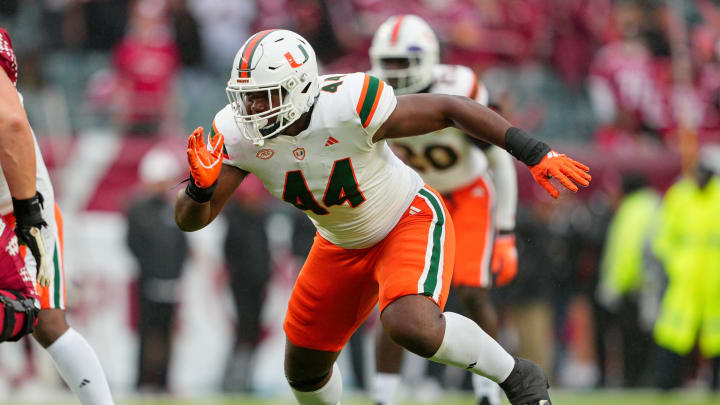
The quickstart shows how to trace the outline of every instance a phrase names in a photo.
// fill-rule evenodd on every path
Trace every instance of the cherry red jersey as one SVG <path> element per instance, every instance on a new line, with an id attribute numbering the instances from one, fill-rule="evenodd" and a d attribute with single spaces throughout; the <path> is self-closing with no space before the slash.
<path id="1" fill-rule="evenodd" d="M 0 65 L 7 74 L 13 84 L 16 86 L 18 74 L 17 62 L 13 48 L 10 36 L 6 30 L 0 27 Z"/>

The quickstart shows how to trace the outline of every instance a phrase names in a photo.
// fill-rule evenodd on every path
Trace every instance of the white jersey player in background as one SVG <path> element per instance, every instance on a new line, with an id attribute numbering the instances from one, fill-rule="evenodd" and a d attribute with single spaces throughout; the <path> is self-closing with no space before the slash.
<path id="1" fill-rule="evenodd" d="M 554 151 L 470 98 L 435 94 L 420 94 L 395 97 L 391 87 L 373 76 L 360 73 L 319 77 L 314 50 L 304 38 L 288 30 L 266 30 L 251 36 L 236 55 L 227 88 L 230 103 L 215 116 L 213 132 L 206 147 L 201 127 L 189 136 L 187 154 L 191 177 L 186 189 L 177 194 L 174 218 L 181 229 L 194 232 L 210 223 L 249 173 L 255 174 L 270 193 L 304 211 L 312 219 L 318 231 L 308 257 L 293 288 L 284 325 L 286 334 L 285 375 L 299 404 L 339 405 L 343 382 L 335 360 L 350 337 L 379 301 L 383 326 L 394 341 L 420 356 L 489 377 L 501 385 L 512 405 L 550 405 L 546 374 L 533 362 L 512 357 L 471 319 L 443 310 L 452 276 L 455 247 L 454 227 L 440 194 L 424 183 L 420 176 L 391 152 L 387 139 L 424 134 L 453 126 L 486 141 L 501 146 L 528 165 L 534 179 L 556 198 L 559 192 L 549 183 L 549 175 L 574 192 L 576 184 L 589 185 L 588 167 Z"/>
<path id="2" fill-rule="evenodd" d="M 47 169 L 33 134 L 36 173 L 37 201 L 42 207 L 41 214 L 45 224 L 41 229 L 41 241 L 39 247 L 42 251 L 25 254 L 24 259 L 27 270 L 34 280 L 37 276 L 36 290 L 39 296 L 40 308 L 37 324 L 33 332 L 33 337 L 51 356 L 60 375 L 83 405 L 112 405 L 113 403 L 107 381 L 102 368 L 93 349 L 83 337 L 67 324 L 65 309 L 65 279 L 63 261 L 62 236 L 62 219 L 54 198 L 54 192 Z M 6 31 L 0 28 L 0 65 L 12 85 L 16 85 L 18 73 L 17 62 L 10 38 Z M 5 222 L 14 226 L 16 222 L 14 209 L 18 210 L 16 201 L 12 198 L 5 176 L 0 176 L 0 214 Z M 40 269 L 38 269 L 36 256 L 41 257 Z M 15 96 L 20 97 L 20 93 L 16 92 Z"/>
<path id="3" fill-rule="evenodd" d="M 498 147 L 478 140 L 453 127 L 420 136 L 394 139 L 390 142 L 395 153 L 418 172 L 426 183 L 442 194 L 454 223 L 456 232 L 456 253 L 452 284 L 464 307 L 468 317 L 476 322 L 493 338 L 497 337 L 497 315 L 489 296 L 489 289 L 493 282 L 491 270 L 497 275 L 496 283 L 501 286 L 511 281 L 517 270 L 517 256 L 514 237 L 515 215 L 517 203 L 517 179 L 511 155 Z M 372 73 L 392 86 L 396 95 L 419 93 L 433 93 L 465 96 L 475 100 L 484 106 L 488 106 L 488 91 L 471 69 L 463 66 L 439 64 L 439 43 L 430 26 L 420 17 L 413 15 L 395 15 L 384 22 L 375 33 L 370 50 Z M 377 339 L 376 356 L 377 372 L 372 388 L 373 400 L 380 405 L 394 405 L 396 401 L 403 355 L 402 349 L 379 328 Z M 500 405 L 499 385 L 478 374 L 472 376 L 473 387 L 479 405 Z"/>

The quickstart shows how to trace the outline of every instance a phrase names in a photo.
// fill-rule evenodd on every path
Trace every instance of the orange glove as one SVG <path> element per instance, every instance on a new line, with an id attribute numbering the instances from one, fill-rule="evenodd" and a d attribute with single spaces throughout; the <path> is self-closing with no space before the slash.
<path id="1" fill-rule="evenodd" d="M 491 270 L 495 276 L 495 284 L 499 287 L 506 285 L 514 279 L 517 273 L 518 265 L 518 260 L 515 242 L 515 236 L 512 234 L 504 234 L 498 236 L 495 240 L 491 265 Z"/>
<path id="2" fill-rule="evenodd" d="M 196 186 L 202 188 L 209 188 L 216 182 L 219 175 L 222 164 L 222 155 L 224 143 L 224 136 L 219 133 L 212 139 L 209 139 L 209 148 L 205 145 L 203 137 L 203 127 L 198 127 L 188 138 L 187 154 L 191 175 Z"/>
<path id="3" fill-rule="evenodd" d="M 589 167 L 568 157 L 564 154 L 559 154 L 553 150 L 550 150 L 537 165 L 529 167 L 533 177 L 553 198 L 558 198 L 559 192 L 548 180 L 554 177 L 564 186 L 571 191 L 576 192 L 578 188 L 573 181 L 583 186 L 588 186 L 592 177 L 588 173 Z"/>

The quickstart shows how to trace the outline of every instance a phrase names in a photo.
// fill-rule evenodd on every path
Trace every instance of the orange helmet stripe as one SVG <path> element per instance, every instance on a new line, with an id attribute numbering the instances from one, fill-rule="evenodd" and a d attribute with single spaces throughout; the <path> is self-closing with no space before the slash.
<path id="1" fill-rule="evenodd" d="M 395 23 L 392 30 L 391 39 L 391 45 L 395 45 L 397 41 L 400 27 L 405 16 L 406 15 L 399 15 L 396 19 Z"/>
<path id="2" fill-rule="evenodd" d="M 262 39 L 276 29 L 270 29 L 259 32 L 252 37 L 248 42 L 246 46 L 243 51 L 242 56 L 241 62 L 239 67 L 240 73 L 239 77 L 244 78 L 250 77 L 250 70 L 252 58 L 259 43 Z"/>

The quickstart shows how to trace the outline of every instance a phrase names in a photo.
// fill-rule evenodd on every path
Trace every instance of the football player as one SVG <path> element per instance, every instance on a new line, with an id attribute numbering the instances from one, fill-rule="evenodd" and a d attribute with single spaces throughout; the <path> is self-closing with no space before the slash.
<path id="1" fill-rule="evenodd" d="M 342 386 L 340 373 L 335 361 L 342 347 L 379 301 L 383 326 L 394 342 L 423 357 L 483 375 L 500 384 L 513 405 L 549 404 L 547 377 L 535 363 L 512 357 L 473 321 L 458 314 L 443 311 L 451 281 L 455 251 L 454 226 L 440 194 L 425 184 L 419 175 L 393 154 L 386 140 L 397 137 L 419 135 L 452 126 L 504 148 L 529 166 L 534 178 L 556 198 L 559 192 L 549 181 L 550 175 L 572 191 L 589 182 L 588 168 L 527 135 L 490 110 L 470 98 L 435 94 L 415 94 L 396 98 L 391 87 L 375 77 L 362 73 L 318 76 L 316 55 L 307 41 L 294 32 L 279 29 L 258 32 L 246 41 L 236 55 L 227 88 L 229 102 L 215 117 L 207 146 L 200 126 L 189 136 L 187 152 L 191 175 L 188 186 L 178 194 L 174 215 L 179 228 L 188 231 L 199 230 L 212 221 L 249 172 L 256 175 L 271 194 L 303 210 L 318 228 L 314 244 L 294 286 L 284 324 L 286 334 L 285 375 L 299 404 L 339 404 Z"/>
<path id="2" fill-rule="evenodd" d="M 517 183 L 515 169 L 510 155 L 500 148 L 466 135 L 460 130 L 450 127 L 436 132 L 414 137 L 393 139 L 389 142 L 397 155 L 418 172 L 428 185 L 442 194 L 456 230 L 456 253 L 452 284 L 471 319 L 479 324 L 494 339 L 497 332 L 497 314 L 490 300 L 489 290 L 492 284 L 491 268 L 498 285 L 505 285 L 513 279 L 517 271 L 517 255 L 514 236 L 515 214 L 517 202 Z M 393 87 L 396 95 L 423 93 L 449 94 L 468 97 L 487 107 L 489 93 L 470 68 L 439 64 L 439 43 L 430 26 L 420 17 L 413 15 L 396 15 L 384 22 L 375 33 L 370 51 L 373 74 Z M 372 389 L 373 400 L 379 405 L 393 405 L 400 380 L 403 352 L 382 330 L 378 329 L 376 353 L 377 374 Z M 474 374 L 472 379 L 474 391 L 480 405 L 500 405 L 500 392 L 498 385 L 479 374 Z"/>
<path id="3" fill-rule="evenodd" d="M 3 263 L 0 267 L 0 280 L 15 279 L 20 275 L 25 287 L 21 294 L 36 304 L 34 312 L 27 305 L 23 306 L 16 303 L 7 304 L 9 297 L 5 297 L 5 315 L 9 314 L 8 308 L 18 311 L 23 308 L 29 313 L 38 313 L 35 328 L 23 327 L 22 333 L 26 334 L 32 332 L 35 340 L 43 346 L 51 356 L 59 373 L 83 405 L 112 405 L 113 402 L 103 370 L 94 351 L 85 339 L 67 324 L 65 313 L 65 291 L 62 244 L 62 218 L 54 199 L 54 193 L 48 173 L 23 108 L 20 94 L 15 87 L 18 75 L 17 63 L 10 36 L 4 29 L 0 28 L 0 101 L 3 105 L 0 111 L 3 138 L 7 138 L 9 143 L 23 142 L 22 153 L 3 148 L 2 165 L 4 175 L 0 180 L 0 228 L 7 228 L 0 233 L 6 238 L 6 231 L 14 228 L 19 241 L 30 249 L 31 254 L 23 254 L 14 237 L 9 239 L 0 239 L 0 245 L 18 266 L 5 266 L 8 256 L 0 259 Z M 25 179 L 23 187 L 20 192 L 12 173 L 22 169 Z M 22 335 L 15 334 L 12 339 L 18 340 Z M 20 288 L 8 286 L 15 293 Z M 31 285 L 36 278 L 38 285 Z"/>

